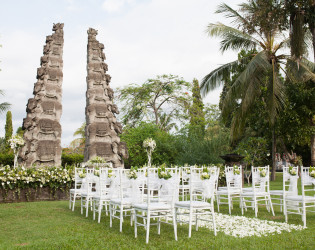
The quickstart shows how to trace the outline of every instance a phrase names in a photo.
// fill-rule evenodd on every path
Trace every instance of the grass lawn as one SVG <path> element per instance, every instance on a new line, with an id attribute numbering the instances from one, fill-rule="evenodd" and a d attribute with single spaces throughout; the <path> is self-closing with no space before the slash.
<path id="1" fill-rule="evenodd" d="M 37 249 L 54 249 L 58 248 L 65 249 L 137 249 L 147 248 L 154 249 L 285 249 L 315 249 L 315 213 L 308 214 L 307 219 L 307 229 L 301 231 L 283 232 L 282 234 L 272 235 L 265 237 L 253 237 L 237 238 L 228 236 L 221 232 L 215 237 L 213 233 L 205 228 L 199 228 L 198 232 L 192 230 L 192 238 L 188 239 L 188 225 L 178 225 L 178 241 L 174 241 L 173 226 L 165 224 L 161 224 L 161 235 L 158 235 L 156 227 L 152 226 L 150 232 L 150 240 L 149 245 L 145 244 L 145 230 L 139 226 L 138 231 L 138 238 L 134 239 L 134 228 L 130 226 L 129 219 L 126 220 L 123 226 L 123 232 L 119 233 L 119 220 L 113 220 L 113 228 L 109 229 L 109 217 L 106 217 L 104 212 L 100 225 L 92 219 L 92 212 L 87 219 L 81 215 L 78 202 L 74 212 L 68 210 L 68 201 L 56 201 L 52 202 L 39 202 L 4 204 L 0 204 L 0 249 L 12 249 L 16 248 Z M 284 215 L 280 212 L 279 207 L 275 207 L 275 217 L 268 213 L 264 207 L 261 207 L 258 214 L 258 218 L 262 219 L 273 220 L 280 222 L 284 222 Z M 302 225 L 301 216 L 293 215 L 289 215 L 289 223 Z M 282 177 L 278 175 L 277 182 L 271 182 L 271 189 L 281 189 L 281 185 Z M 241 215 L 240 208 L 236 205 L 232 211 L 232 215 Z M 254 211 L 250 209 L 244 214 L 249 217 L 254 217 Z M 220 206 L 221 213 L 228 213 L 228 206 Z"/>

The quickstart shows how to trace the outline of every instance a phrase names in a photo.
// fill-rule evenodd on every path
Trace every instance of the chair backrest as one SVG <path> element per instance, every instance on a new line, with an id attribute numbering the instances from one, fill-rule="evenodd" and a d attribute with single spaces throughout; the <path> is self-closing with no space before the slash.
<path id="1" fill-rule="evenodd" d="M 299 179 L 298 171 L 298 167 L 296 166 L 283 166 L 282 171 L 283 169 L 283 190 L 286 194 L 297 195 L 298 193 L 298 177 Z"/>
<path id="2" fill-rule="evenodd" d="M 305 196 L 314 196 L 315 186 L 315 177 L 312 177 L 310 171 L 310 167 L 305 167 L 301 166 L 301 178 L 302 192 L 303 200 Z"/>
<path id="3" fill-rule="evenodd" d="M 108 195 L 109 191 L 110 182 L 110 178 L 108 176 L 108 168 L 102 167 L 97 170 L 95 170 L 94 175 L 96 172 L 98 173 L 96 179 L 97 179 L 95 187 L 96 193 L 102 198 Z"/>
<path id="4" fill-rule="evenodd" d="M 227 187 L 229 189 L 236 189 L 234 188 L 241 189 L 242 187 L 242 167 L 240 166 L 225 166 L 225 172 Z"/>
<path id="5" fill-rule="evenodd" d="M 204 200 L 209 198 L 213 198 L 219 174 L 219 168 L 217 167 L 207 167 L 197 168 L 195 167 L 191 169 L 190 188 L 190 199 L 191 201 L 198 200 Z"/>
<path id="6" fill-rule="evenodd" d="M 253 191 L 256 192 L 269 192 L 269 166 L 261 167 L 256 167 L 252 166 L 252 183 Z"/>
<path id="7" fill-rule="evenodd" d="M 151 202 L 154 200 L 169 203 L 174 206 L 175 201 L 178 200 L 179 183 L 180 179 L 180 174 L 179 170 L 176 166 L 175 168 L 166 168 L 163 174 L 160 171 L 160 177 L 158 168 L 147 168 L 147 194 L 146 201 L 149 207 Z M 161 178 L 164 173 L 168 175 L 167 179 Z"/>

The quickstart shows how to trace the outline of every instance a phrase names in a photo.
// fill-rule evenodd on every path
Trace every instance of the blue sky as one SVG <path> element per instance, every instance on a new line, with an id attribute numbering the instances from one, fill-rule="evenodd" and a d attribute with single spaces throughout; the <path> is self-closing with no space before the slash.
<path id="1" fill-rule="evenodd" d="M 22 121 L 26 116 L 25 108 L 28 99 L 32 97 L 33 86 L 36 81 L 36 72 L 39 67 L 46 36 L 51 34 L 53 23 L 61 22 L 65 23 L 64 32 L 65 41 L 63 58 L 64 62 L 63 101 L 63 112 L 61 123 L 63 131 L 62 138 L 62 146 L 66 146 L 73 138 L 72 134 L 82 123 L 85 119 L 84 115 L 86 83 L 86 55 L 87 29 L 91 27 L 97 29 L 99 33 L 97 39 L 105 45 L 106 62 L 109 66 L 108 73 L 112 76 L 111 87 L 116 88 L 132 83 L 143 83 L 147 79 L 162 74 L 172 74 L 181 76 L 187 81 L 192 81 L 193 77 L 200 80 L 208 73 L 220 65 L 236 59 L 236 53 L 226 53 L 222 55 L 219 51 L 219 40 L 207 37 L 205 30 L 208 23 L 213 22 L 226 22 L 223 17 L 214 13 L 217 5 L 222 1 L 215 0 L 65 0 L 12 0 L 1 2 L 0 17 L 0 70 L 0 89 L 4 90 L 6 94 L 0 101 L 7 101 L 13 104 L 11 109 L 13 117 L 14 130 L 22 125 Z M 219 99 L 219 89 L 206 96 L 205 102 L 217 104 Z M 0 136 L 4 135 L 5 114 L 0 114 Z M 234 0 L 223 1 L 234 8 L 241 1 Z"/>

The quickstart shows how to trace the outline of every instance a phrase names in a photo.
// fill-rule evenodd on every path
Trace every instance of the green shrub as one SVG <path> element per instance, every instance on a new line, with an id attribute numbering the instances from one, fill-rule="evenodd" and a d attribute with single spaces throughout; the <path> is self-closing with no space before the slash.
<path id="1" fill-rule="evenodd" d="M 13 153 L 9 154 L 0 154 L 0 165 L 8 165 L 13 166 L 14 164 L 14 157 Z"/>
<path id="2" fill-rule="evenodd" d="M 82 163 L 84 159 L 84 155 L 80 154 L 67 154 L 63 153 L 62 156 L 62 166 L 70 165 L 74 165 Z"/>

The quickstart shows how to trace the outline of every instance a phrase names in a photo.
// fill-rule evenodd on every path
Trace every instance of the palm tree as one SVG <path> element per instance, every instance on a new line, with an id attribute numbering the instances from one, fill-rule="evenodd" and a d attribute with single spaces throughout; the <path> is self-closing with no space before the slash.
<path id="1" fill-rule="evenodd" d="M 73 136 L 79 136 L 79 138 L 77 138 L 72 141 L 71 140 L 70 147 L 73 148 L 77 148 L 79 147 L 84 148 L 85 142 L 85 137 L 86 139 L 85 132 L 86 123 L 85 122 L 74 132 Z"/>
<path id="2" fill-rule="evenodd" d="M 257 0 L 252 0 L 247 3 L 243 3 L 239 12 L 225 4 L 219 5 L 216 13 L 222 13 L 228 18 L 232 18 L 236 27 L 228 26 L 221 23 L 210 23 L 207 28 L 207 32 L 211 36 L 222 38 L 220 51 L 224 52 L 230 49 L 237 51 L 242 49 L 247 50 L 257 49 L 257 52 L 252 57 L 243 71 L 232 84 L 225 97 L 222 104 L 222 116 L 225 120 L 235 108 L 235 103 L 239 104 L 233 116 L 231 128 L 231 138 L 235 141 L 242 133 L 244 129 L 246 121 L 250 114 L 253 105 L 257 99 L 262 99 L 268 114 L 269 123 L 272 130 L 272 152 L 273 166 L 275 166 L 276 141 L 275 128 L 275 121 L 284 104 L 284 86 L 281 77 L 281 71 L 291 77 L 303 75 L 303 80 L 315 79 L 315 76 L 309 68 L 313 64 L 305 59 L 300 60 L 298 65 L 290 56 L 284 53 L 280 53 L 289 46 L 290 40 L 283 36 L 280 24 L 278 26 L 277 19 L 271 14 L 274 12 L 268 12 L 261 16 L 261 20 L 257 19 L 263 10 Z M 204 77 L 201 83 L 201 93 L 205 95 L 225 82 L 221 81 L 234 69 L 242 63 L 246 62 L 247 58 L 244 58 L 225 64 L 214 70 Z M 267 89 L 266 94 L 262 97 L 261 86 Z M 275 180 L 275 167 L 273 167 L 272 179 Z M 286 69 L 288 62 L 290 65 L 290 75 Z"/>
<path id="3" fill-rule="evenodd" d="M 10 108 L 11 104 L 7 102 L 2 102 L 4 103 L 0 103 L 0 114 L 6 111 Z M 2 90 L 0 90 L 0 95 L 4 96 L 4 91 Z"/>

